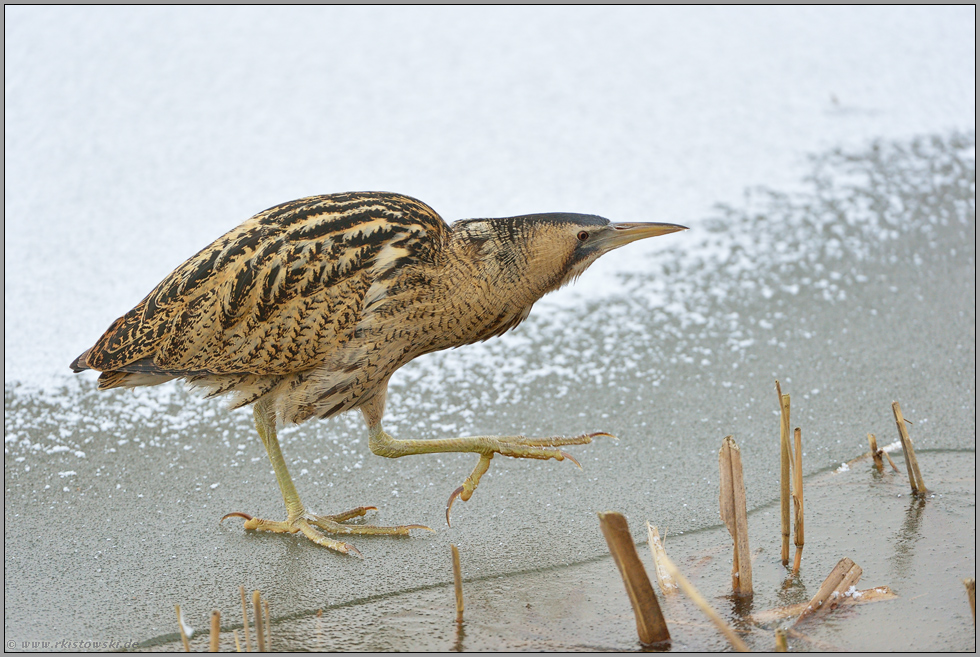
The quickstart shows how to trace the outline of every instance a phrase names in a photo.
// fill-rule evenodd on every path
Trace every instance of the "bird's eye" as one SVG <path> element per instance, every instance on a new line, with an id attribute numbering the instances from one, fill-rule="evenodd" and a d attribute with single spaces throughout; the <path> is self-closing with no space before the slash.
<path id="1" fill-rule="evenodd" d="M 583 230 L 579 232 L 577 236 L 580 241 L 584 241 L 589 238 L 589 234 L 588 232 Z"/>

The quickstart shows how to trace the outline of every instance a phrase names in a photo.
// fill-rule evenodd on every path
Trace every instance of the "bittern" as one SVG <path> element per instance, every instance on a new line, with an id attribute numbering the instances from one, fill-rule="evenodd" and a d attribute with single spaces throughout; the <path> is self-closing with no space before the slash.
<path id="1" fill-rule="evenodd" d="M 425 203 L 399 194 L 366 192 L 315 196 L 281 204 L 257 214 L 180 265 L 133 309 L 112 323 L 96 344 L 72 362 L 73 371 L 99 370 L 98 389 L 155 385 L 177 378 L 207 391 L 209 396 L 231 394 L 233 409 L 252 404 L 255 424 L 275 471 L 287 511 L 285 521 L 269 521 L 240 513 L 246 529 L 303 534 L 317 544 L 345 553 L 360 554 L 353 546 L 323 534 L 405 534 L 421 525 L 386 527 L 344 523 L 375 507 L 361 507 L 335 515 L 313 515 L 301 502 L 279 446 L 276 427 L 359 409 L 367 423 L 373 453 L 391 458 L 436 452 L 472 452 L 480 455 L 475 470 L 449 498 L 446 514 L 457 497 L 468 501 L 495 454 L 518 458 L 573 460 L 561 447 L 588 443 L 600 433 L 569 437 L 484 436 L 423 440 L 394 439 L 381 428 L 388 383 L 394 371 L 420 355 L 496 337 L 523 322 L 537 299 L 575 279 L 601 255 L 636 240 L 684 230 L 682 226 L 658 223 L 614 223 L 593 215 L 558 213 L 457 221 L 450 226 Z"/>

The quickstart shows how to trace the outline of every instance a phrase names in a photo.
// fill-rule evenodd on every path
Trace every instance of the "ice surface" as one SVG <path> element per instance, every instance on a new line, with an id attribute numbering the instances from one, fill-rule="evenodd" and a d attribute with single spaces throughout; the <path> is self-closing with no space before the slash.
<path id="1" fill-rule="evenodd" d="M 67 364 L 180 262 L 260 209 L 304 195 L 362 189 L 394 190 L 419 197 L 449 219 L 559 210 L 595 213 L 620 221 L 656 220 L 688 224 L 695 230 L 627 248 L 598 262 L 576 285 L 546 298 L 536 312 L 556 313 L 621 293 L 614 274 L 647 271 L 651 263 L 701 261 L 706 267 L 756 243 L 757 234 L 713 239 L 703 226 L 713 204 L 738 200 L 744 188 L 761 183 L 785 190 L 798 183 L 808 152 L 973 126 L 975 121 L 974 11 L 971 7 L 865 8 L 367 8 L 9 8 L 5 9 L 5 381 L 51 392 L 72 377 Z M 668 308 L 685 326 L 705 322 L 696 310 L 676 303 Z M 729 265 L 749 272 L 755 265 L 751 251 Z M 652 304 L 665 293 L 654 283 L 641 291 Z M 837 293 L 831 280 L 819 279 L 829 299 Z"/>
<path id="2" fill-rule="evenodd" d="M 749 509 L 760 510 L 778 498 L 774 377 L 793 398 L 794 425 L 803 427 L 806 474 L 833 469 L 867 450 L 866 432 L 895 432 L 890 402 L 901 399 L 924 455 L 975 449 L 975 10 L 971 7 L 876 8 L 55 8 L 9 7 L 5 11 L 5 579 L 7 638 L 18 640 L 64 636 L 148 639 L 174 633 L 173 602 L 197 625 L 241 584 L 264 591 L 281 617 L 444 584 L 449 541 L 465 550 L 470 576 L 498 585 L 497 576 L 592 562 L 607 551 L 594 512 L 611 508 L 686 535 L 717 524 L 717 444 L 734 433 L 743 452 Z M 446 497 L 470 472 L 476 459 L 454 454 L 392 460 L 373 457 L 357 413 L 279 431 L 284 454 L 306 503 L 320 513 L 373 503 L 376 524 L 423 523 L 440 531 L 408 539 L 363 541 L 364 561 L 348 560 L 286 537 L 254 535 L 218 518 L 230 510 L 280 515 L 280 493 L 247 410 L 232 412 L 173 383 L 131 391 L 96 392 L 92 374 L 73 375 L 67 365 L 179 263 L 257 211 L 303 195 L 365 189 L 405 192 L 433 205 L 447 220 L 561 210 L 601 214 L 615 221 L 663 221 L 691 225 L 692 230 L 632 245 L 598 261 L 575 285 L 543 299 L 525 324 L 500 339 L 422 357 L 395 373 L 384 425 L 397 438 L 506 433 L 541 435 L 607 430 L 621 438 L 574 450 L 584 466 L 496 459 L 479 492 L 443 527 Z M 590 585 L 561 577 L 563 599 Z M 909 550 L 905 525 L 894 524 L 899 548 Z M 499 608 L 526 609 L 511 593 Z M 810 505 L 807 520 L 820 524 L 820 505 Z"/>

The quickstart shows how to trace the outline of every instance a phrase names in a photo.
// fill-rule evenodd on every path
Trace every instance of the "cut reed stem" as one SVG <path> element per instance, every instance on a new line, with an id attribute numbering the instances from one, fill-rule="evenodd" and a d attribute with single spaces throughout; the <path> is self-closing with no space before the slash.
<path id="1" fill-rule="evenodd" d="M 809 617 L 827 612 L 839 605 L 845 596 L 849 594 L 849 589 L 856 584 L 862 574 L 862 569 L 850 559 L 845 557 L 839 561 L 825 580 L 816 594 L 809 602 L 800 614 L 793 625 L 797 624 Z"/>
<path id="2" fill-rule="evenodd" d="M 252 595 L 253 615 L 256 636 L 257 652 L 265 652 L 264 629 L 263 615 L 262 610 L 260 593 L 258 590 L 254 590 Z"/>
<path id="3" fill-rule="evenodd" d="M 776 388 L 780 411 L 780 497 L 782 545 L 781 552 L 781 559 L 784 566 L 789 565 L 790 518 L 790 480 L 791 458 L 790 433 L 790 396 L 782 394 L 780 385 L 777 379 Z"/>
<path id="4" fill-rule="evenodd" d="M 838 600 L 841 606 L 858 605 L 896 599 L 897 595 L 888 586 L 880 586 L 870 589 L 856 591 L 850 596 Z M 809 606 L 810 601 L 766 610 L 751 615 L 751 621 L 759 625 L 763 625 L 781 620 L 786 618 L 797 617 Z"/>
<path id="5" fill-rule="evenodd" d="M 788 644 L 785 631 L 782 629 L 775 629 L 775 652 L 788 652 Z"/>
<path id="6" fill-rule="evenodd" d="M 967 590 L 969 600 L 972 614 L 975 625 L 975 578 L 964 578 L 964 584 Z"/>
<path id="7" fill-rule="evenodd" d="M 737 651 L 748 652 L 749 648 L 735 632 L 718 614 L 696 589 L 680 572 L 671 559 L 665 553 L 662 557 L 662 562 L 670 575 L 677 583 L 683 592 L 715 625 Z"/>
<path id="8" fill-rule="evenodd" d="M 243 626 L 245 649 L 246 652 L 251 652 L 251 644 L 248 619 L 246 597 L 244 586 L 240 586 L 240 591 L 243 620 Z"/>
<path id="9" fill-rule="evenodd" d="M 732 537 L 734 545 L 732 576 L 733 592 L 739 596 L 751 596 L 753 592 L 752 581 L 752 562 L 748 539 L 746 500 L 740 450 L 731 435 L 724 439 L 719 455 L 720 486 L 719 501 L 721 518 L 726 525 Z"/>
<path id="10" fill-rule="evenodd" d="M 649 544 L 655 568 L 655 575 L 662 592 L 666 596 L 675 595 L 679 590 L 678 585 L 674 582 L 669 573 L 663 565 L 660 557 L 666 555 L 665 548 L 656 526 L 652 526 L 648 520 L 647 524 Z"/>
<path id="11" fill-rule="evenodd" d="M 879 472 L 883 472 L 882 450 L 878 449 L 876 438 L 874 434 L 868 432 L 867 436 L 870 448 L 870 452 L 875 464 L 875 465 Z"/>
<path id="12" fill-rule="evenodd" d="M 220 619 L 221 615 L 219 610 L 214 609 L 211 614 L 210 622 L 209 643 L 209 652 L 219 652 L 220 628 Z"/>
<path id="13" fill-rule="evenodd" d="M 618 512 L 599 513 L 600 527 L 622 577 L 634 611 L 639 639 L 644 645 L 666 644 L 670 643 L 670 635 L 657 598 L 637 552 L 625 518 Z"/>
<path id="14" fill-rule="evenodd" d="M 271 653 L 271 628 L 269 604 L 268 600 L 263 598 L 264 615 L 265 621 L 264 625 L 266 644 L 266 651 Z"/>
<path id="15" fill-rule="evenodd" d="M 905 420 L 898 402 L 893 402 L 892 407 L 899 433 L 904 453 L 912 493 L 916 495 L 928 492 L 924 483 L 914 450 L 912 441 L 908 433 Z"/>
<path id="16" fill-rule="evenodd" d="M 803 493 L 802 452 L 801 429 L 796 427 L 794 434 L 794 454 L 795 460 L 793 470 L 793 481 L 794 485 L 793 496 L 794 518 L 794 542 L 796 550 L 793 568 L 793 574 L 798 575 L 800 569 L 804 539 L 804 516 Z"/>
<path id="17" fill-rule="evenodd" d="M 456 608 L 456 623 L 463 623 L 464 604 L 462 586 L 462 578 L 459 552 L 457 547 L 451 543 L 452 561 Z"/>
<path id="18" fill-rule="evenodd" d="M 175 605 L 175 607 L 180 635 L 185 652 L 190 652 L 190 647 L 187 633 L 185 629 L 185 623 L 181 612 L 180 605 Z"/>
<path id="19" fill-rule="evenodd" d="M 881 451 L 882 455 L 886 458 L 892 468 L 896 472 L 900 472 L 900 470 L 888 453 L 888 452 L 883 449 Z"/>

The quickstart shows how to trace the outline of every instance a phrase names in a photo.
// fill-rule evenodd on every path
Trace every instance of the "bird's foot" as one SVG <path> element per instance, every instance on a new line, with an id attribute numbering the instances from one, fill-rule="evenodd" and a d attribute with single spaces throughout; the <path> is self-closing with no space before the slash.
<path id="1" fill-rule="evenodd" d="M 376 510 L 376 507 L 359 507 L 342 513 L 333 515 L 318 515 L 303 513 L 284 521 L 272 521 L 253 517 L 242 512 L 232 512 L 222 517 L 221 522 L 230 517 L 245 518 L 244 528 L 248 530 L 265 531 L 290 534 L 301 533 L 314 543 L 345 554 L 352 554 L 359 557 L 364 557 L 353 545 L 326 537 L 323 532 L 331 534 L 342 534 L 408 536 L 411 529 L 433 530 L 425 525 L 410 525 L 387 527 L 367 525 L 359 525 L 343 524 L 352 519 L 363 516 L 370 510 Z"/>
<path id="2" fill-rule="evenodd" d="M 573 437 L 526 438 L 522 436 L 506 437 L 485 437 L 478 439 L 485 444 L 485 450 L 481 450 L 480 459 L 470 476 L 450 496 L 446 506 L 446 515 L 447 525 L 450 525 L 450 513 L 452 505 L 457 498 L 467 502 L 477 487 L 483 474 L 487 472 L 491 460 L 495 454 L 516 458 L 570 460 L 581 469 L 581 465 L 573 456 L 558 448 L 562 446 L 586 444 L 591 443 L 593 438 L 604 436 L 616 439 L 612 434 L 604 432 L 595 432 Z"/>

